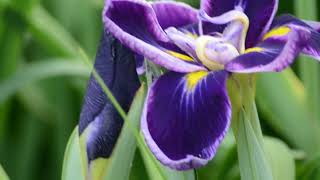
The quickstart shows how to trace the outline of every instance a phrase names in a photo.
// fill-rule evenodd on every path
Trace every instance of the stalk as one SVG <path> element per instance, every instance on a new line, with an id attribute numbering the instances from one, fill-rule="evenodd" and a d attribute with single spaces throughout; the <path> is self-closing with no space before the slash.
<path id="1" fill-rule="evenodd" d="M 228 82 L 228 88 L 233 110 L 232 111 L 232 127 L 233 133 L 237 142 L 237 148 L 241 178 L 248 180 L 272 180 L 273 178 L 271 167 L 264 150 L 263 136 L 257 111 L 255 101 L 255 75 L 240 74 L 236 75 L 233 75 Z"/>

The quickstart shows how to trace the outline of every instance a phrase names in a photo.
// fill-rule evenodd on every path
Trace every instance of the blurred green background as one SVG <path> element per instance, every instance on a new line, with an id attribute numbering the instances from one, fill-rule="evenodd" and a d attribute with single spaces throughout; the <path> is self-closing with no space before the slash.
<path id="1" fill-rule="evenodd" d="M 68 138 L 77 123 L 89 73 L 79 58 L 79 47 L 83 48 L 93 61 L 102 30 L 101 15 L 103 0 L 0 0 L 0 163 L 11 179 L 31 180 L 44 179 L 53 180 L 60 179 L 63 159 L 63 155 Z M 264 115 L 267 108 L 261 108 L 262 104 L 258 102 L 264 133 L 273 136 L 280 137 L 292 146 L 301 148 L 299 141 L 283 132 L 282 125 L 269 120 L 270 116 Z M 294 1 L 280 0 L 279 13 L 294 13 Z M 296 74 L 300 75 L 301 70 L 296 62 L 294 69 Z M 198 6 L 198 1 L 190 1 L 194 6 Z M 308 138 L 304 141 L 313 141 Z M 307 17 L 313 16 L 307 14 Z"/>

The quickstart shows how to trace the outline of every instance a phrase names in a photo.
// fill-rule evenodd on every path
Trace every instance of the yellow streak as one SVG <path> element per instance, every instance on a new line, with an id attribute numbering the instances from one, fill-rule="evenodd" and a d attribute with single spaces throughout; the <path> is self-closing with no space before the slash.
<path id="1" fill-rule="evenodd" d="M 193 62 L 194 61 L 192 57 L 176 52 L 172 51 L 167 51 L 169 54 L 180 59 L 185 60 L 183 61 L 188 61 Z"/>
<path id="2" fill-rule="evenodd" d="M 262 52 L 264 49 L 260 47 L 252 47 L 254 48 L 249 48 L 245 50 L 245 55 L 247 53 L 258 52 Z"/>
<path id="3" fill-rule="evenodd" d="M 291 30 L 289 27 L 285 26 L 283 26 L 273 29 L 265 34 L 263 38 L 263 40 L 265 40 L 271 37 L 279 37 L 287 35 Z"/>
<path id="4" fill-rule="evenodd" d="M 188 90 L 193 90 L 195 86 L 196 86 L 198 82 L 208 75 L 208 72 L 206 71 L 200 71 L 196 72 L 190 73 L 186 75 L 187 86 Z"/>
<path id="5" fill-rule="evenodd" d="M 190 32 L 186 33 L 187 36 L 191 38 L 196 39 L 198 38 L 198 35 L 196 34 L 194 34 Z"/>

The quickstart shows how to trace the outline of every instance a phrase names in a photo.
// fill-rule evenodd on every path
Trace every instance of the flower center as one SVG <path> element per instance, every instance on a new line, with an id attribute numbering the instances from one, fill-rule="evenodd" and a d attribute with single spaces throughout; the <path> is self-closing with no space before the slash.
<path id="1" fill-rule="evenodd" d="M 199 36 L 190 36 L 191 31 L 184 30 L 180 31 L 173 27 L 166 29 L 166 33 L 173 43 L 177 45 L 180 49 L 186 52 L 189 56 L 198 61 L 199 61 L 210 70 L 215 70 L 224 69 L 224 65 L 231 61 L 236 57 L 245 52 L 245 40 L 249 25 L 249 19 L 240 9 L 236 9 L 238 10 L 233 10 L 216 17 L 210 17 L 203 11 L 199 11 Z M 220 25 L 228 24 L 222 33 L 216 32 L 210 32 L 210 34 L 203 35 L 202 25 L 201 21 L 205 22 Z"/>
<path id="2" fill-rule="evenodd" d="M 196 41 L 196 53 L 199 59 L 205 66 L 211 70 L 216 70 L 223 69 L 225 64 L 229 62 L 233 59 L 239 55 L 239 53 L 237 49 L 231 44 L 224 39 L 222 38 L 210 36 L 200 36 Z"/>

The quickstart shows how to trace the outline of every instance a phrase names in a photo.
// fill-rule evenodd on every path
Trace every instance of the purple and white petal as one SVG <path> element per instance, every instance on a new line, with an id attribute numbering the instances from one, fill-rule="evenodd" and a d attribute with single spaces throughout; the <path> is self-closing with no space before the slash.
<path id="1" fill-rule="evenodd" d="M 217 16 L 232 10 L 239 10 L 244 12 L 248 16 L 250 23 L 249 30 L 247 35 L 246 48 L 253 47 L 261 39 L 263 34 L 269 29 L 278 7 L 278 0 L 201 0 L 201 9 L 203 10 L 212 17 Z M 205 27 L 203 29 L 211 29 Z M 208 23 L 204 24 L 207 25 Z M 215 27 L 212 28 L 215 29 Z"/>
<path id="2" fill-rule="evenodd" d="M 89 81 L 80 116 L 79 125 L 79 135 L 86 140 L 82 150 L 86 152 L 89 163 L 99 158 L 108 158 L 110 157 L 119 135 L 123 124 L 123 121 L 119 114 L 106 95 L 95 78 L 92 75 Z M 95 64 L 95 68 L 97 72 L 101 77 L 106 85 L 108 86 L 119 103 L 124 110 L 128 111 L 133 98 L 140 85 L 139 79 L 135 70 L 134 55 L 130 50 L 125 47 L 108 32 L 104 31 L 97 54 Z"/>
<path id="3" fill-rule="evenodd" d="M 198 23 L 197 12 L 197 10 L 186 4 L 178 2 L 168 1 L 157 1 L 159 2 L 154 2 L 151 4 L 156 16 L 159 23 L 162 28 L 165 29 L 169 27 L 173 27 L 178 28 L 186 26 L 192 24 Z"/>
<path id="4" fill-rule="evenodd" d="M 112 0 L 106 2 L 103 14 L 103 20 L 105 28 L 111 32 L 119 41 L 136 53 L 143 56 L 159 65 L 176 72 L 191 72 L 204 69 L 203 67 L 190 63 L 184 61 L 167 53 L 167 52 L 172 46 L 174 51 L 178 48 L 175 45 L 169 42 L 169 39 L 161 27 L 157 19 L 157 15 L 149 2 L 138 0 Z"/>
<path id="5" fill-rule="evenodd" d="M 245 54 L 239 56 L 226 65 L 225 68 L 227 71 L 241 73 L 269 72 L 276 71 L 281 71 L 286 68 L 293 63 L 296 57 L 297 57 L 311 37 L 311 32 L 306 28 L 299 26 L 289 26 L 277 27 L 283 29 L 274 29 L 265 35 L 265 40 L 257 45 L 256 47 L 247 49 Z"/>
<path id="6" fill-rule="evenodd" d="M 187 74 L 182 73 L 170 72 L 162 76 L 156 81 L 152 85 L 148 93 L 142 117 L 141 128 L 147 144 L 157 159 L 163 164 L 177 170 L 185 170 L 199 167 L 204 165 L 213 158 L 220 143 L 224 137 L 230 125 L 231 108 L 229 98 L 226 89 L 226 81 L 229 74 L 225 71 L 207 72 L 206 70 Z"/>
<path id="7" fill-rule="evenodd" d="M 305 46 L 302 51 L 302 53 L 308 56 L 310 56 L 318 60 L 320 60 L 320 23 L 316 22 L 306 21 L 301 20 L 291 15 L 288 14 L 280 16 L 276 18 L 272 24 L 272 27 L 276 28 L 284 25 L 295 25 L 299 26 L 304 27 L 310 30 L 311 34 L 311 37 L 308 42 Z"/>

